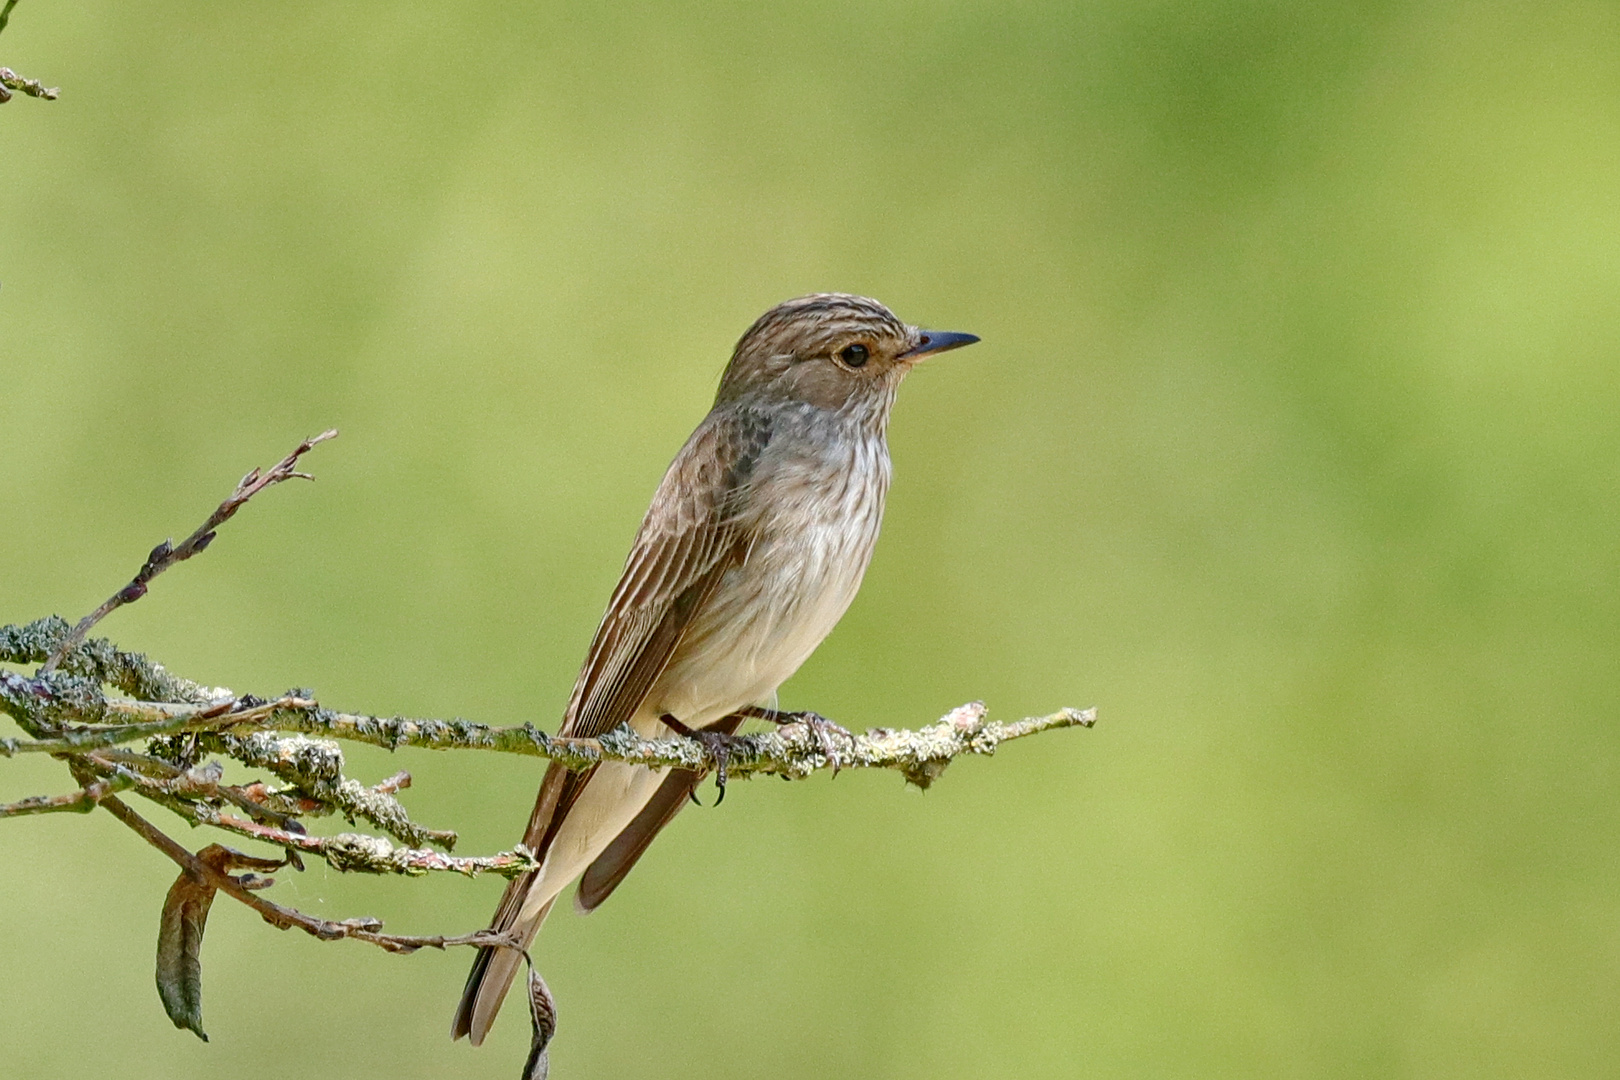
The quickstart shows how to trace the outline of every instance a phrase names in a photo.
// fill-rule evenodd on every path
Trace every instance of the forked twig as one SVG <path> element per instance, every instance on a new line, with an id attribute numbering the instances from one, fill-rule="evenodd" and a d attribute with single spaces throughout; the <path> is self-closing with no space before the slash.
<path id="1" fill-rule="evenodd" d="M 167 539 L 153 549 L 133 579 L 94 611 L 80 620 L 41 667 L 40 674 L 52 672 L 67 654 L 83 641 L 88 631 L 113 611 L 144 596 L 152 579 L 170 567 L 205 550 L 215 537 L 217 528 L 232 517 L 247 501 L 264 489 L 291 478 L 315 479 L 309 474 L 296 471 L 295 467 L 300 457 L 317 445 L 338 435 L 337 429 L 329 429 L 300 443 L 287 457 L 265 472 L 255 468 L 243 477 L 231 495 L 221 503 L 202 525 L 177 546 Z"/>
<path id="2" fill-rule="evenodd" d="M 4 818 L 54 812 L 69 812 L 88 813 L 110 794 L 134 786 L 136 782 L 131 776 L 115 776 L 88 784 L 76 791 L 55 796 L 35 796 L 7 804 L 0 804 L 0 818 Z"/>

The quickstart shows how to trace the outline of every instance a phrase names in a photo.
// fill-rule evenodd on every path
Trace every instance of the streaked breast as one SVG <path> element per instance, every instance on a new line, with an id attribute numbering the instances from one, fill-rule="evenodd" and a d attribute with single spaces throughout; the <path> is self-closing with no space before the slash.
<path id="1" fill-rule="evenodd" d="M 882 432 L 861 431 L 855 438 L 825 438 L 825 432 L 814 432 L 786 446 L 775 446 L 756 476 L 748 503 L 756 539 L 743 566 L 730 572 L 692 626 L 654 691 L 659 707 L 690 724 L 702 724 L 770 696 L 802 664 L 839 621 L 858 590 L 879 533 L 891 466 Z"/>

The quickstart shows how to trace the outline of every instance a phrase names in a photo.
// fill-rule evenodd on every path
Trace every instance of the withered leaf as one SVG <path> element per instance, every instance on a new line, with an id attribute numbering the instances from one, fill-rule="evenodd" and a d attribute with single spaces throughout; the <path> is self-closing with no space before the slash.
<path id="1" fill-rule="evenodd" d="M 557 1015 L 555 1002 L 547 985 L 536 968 L 531 963 L 529 967 L 528 987 L 533 1034 L 530 1053 L 525 1066 L 522 1080 L 546 1080 L 549 1070 L 548 1046 L 555 1032 Z"/>
<path id="2" fill-rule="evenodd" d="M 201 1026 L 201 979 L 200 952 L 208 914 L 215 892 L 213 886 L 183 870 L 169 891 L 161 913 L 156 968 L 156 981 L 160 998 L 167 1014 L 176 1027 L 191 1030 L 206 1042 L 208 1038 Z M 277 861 L 252 857 L 215 843 L 197 852 L 197 859 L 215 871 L 222 873 L 239 867 L 271 871 L 285 864 Z M 258 879 L 250 887 L 262 887 L 270 883 L 269 879 Z"/>
<path id="3" fill-rule="evenodd" d="M 156 968 L 157 988 L 165 1011 L 176 1027 L 190 1029 L 206 1042 L 208 1038 L 201 1025 L 201 972 L 199 955 L 208 912 L 215 894 L 214 888 L 183 871 L 169 890 L 161 915 Z"/>

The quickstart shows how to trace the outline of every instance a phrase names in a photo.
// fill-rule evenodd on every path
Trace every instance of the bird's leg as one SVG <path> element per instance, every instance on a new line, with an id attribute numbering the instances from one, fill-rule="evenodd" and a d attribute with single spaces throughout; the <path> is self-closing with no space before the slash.
<path id="1" fill-rule="evenodd" d="M 677 734 L 698 741 L 715 761 L 717 796 L 714 806 L 719 806 L 724 798 L 728 776 L 727 770 L 732 742 L 739 737 L 710 729 L 693 729 L 670 714 L 664 714 L 660 721 Z M 695 794 L 697 784 L 695 780 L 693 787 L 687 794 L 696 805 L 702 805 Z"/>
<path id="2" fill-rule="evenodd" d="M 839 740 L 843 741 L 852 753 L 856 745 L 856 736 L 844 727 L 813 711 L 802 711 L 788 712 L 757 706 L 745 706 L 739 713 L 750 718 L 762 719 L 780 726 L 800 723 L 816 738 L 835 775 L 839 773 L 843 761 L 838 744 Z"/>

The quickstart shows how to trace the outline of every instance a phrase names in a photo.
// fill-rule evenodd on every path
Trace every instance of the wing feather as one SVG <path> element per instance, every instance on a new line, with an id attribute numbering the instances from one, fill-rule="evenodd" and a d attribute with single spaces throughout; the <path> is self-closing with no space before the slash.
<path id="1" fill-rule="evenodd" d="M 687 804 L 689 794 L 706 774 L 694 770 L 671 769 L 654 796 L 632 821 L 608 846 L 583 874 L 576 895 L 576 909 L 588 913 L 600 905 L 617 887 L 647 849 L 656 836 Z M 734 714 L 706 726 L 706 729 L 734 735 L 745 717 Z"/>

